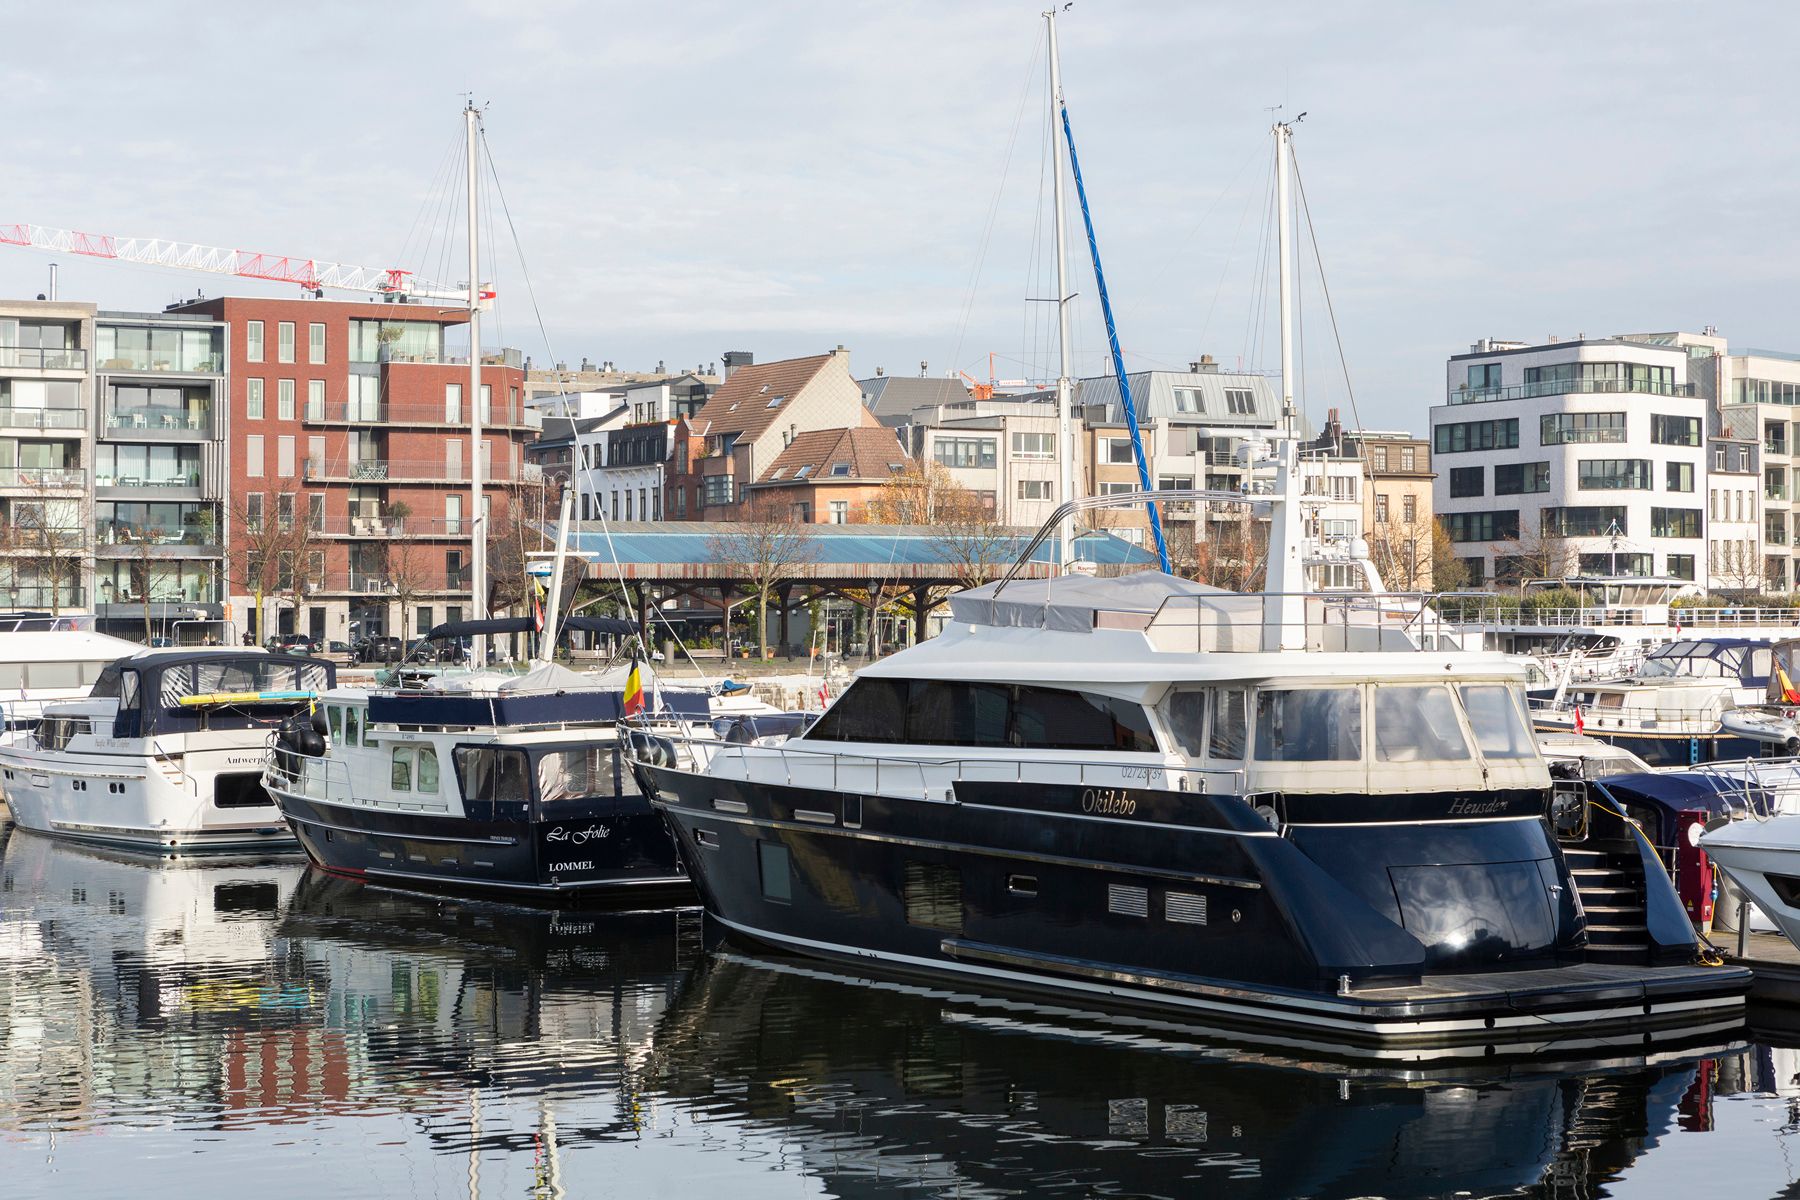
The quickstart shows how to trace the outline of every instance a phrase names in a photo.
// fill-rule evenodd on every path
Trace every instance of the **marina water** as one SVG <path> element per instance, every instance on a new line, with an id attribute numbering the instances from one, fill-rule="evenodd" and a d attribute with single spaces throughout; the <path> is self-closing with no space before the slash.
<path id="1" fill-rule="evenodd" d="M 1800 1179 L 1800 1055 L 1767 1035 L 1728 1036 L 1687 1051 L 1601 1051 L 1569 1063 L 1384 1064 L 1233 1040 L 1201 1029 L 887 981 L 711 941 L 697 911 L 555 912 L 386 892 L 310 870 L 299 856 L 157 860 L 62 843 L 0 825 L 0 1165 L 10 1196 L 321 1196 L 1243 1196 L 1778 1196 Z"/>

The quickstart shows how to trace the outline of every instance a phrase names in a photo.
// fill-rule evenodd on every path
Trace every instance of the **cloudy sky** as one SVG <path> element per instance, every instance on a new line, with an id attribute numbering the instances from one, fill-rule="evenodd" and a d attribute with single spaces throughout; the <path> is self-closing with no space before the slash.
<path id="1" fill-rule="evenodd" d="M 784 0 L 636 3 L 513 0 L 213 8 L 140 3 L 11 12 L 0 58 L 6 107 L 0 225 L 17 221 L 288 253 L 462 279 L 454 200 L 462 92 L 486 104 L 487 145 L 518 236 L 496 215 L 491 274 L 501 289 L 500 335 L 539 361 L 588 357 L 636 368 L 714 363 L 729 348 L 774 358 L 848 345 L 857 373 L 965 370 L 1008 378 L 1054 374 L 1050 271 L 1042 0 Z M 1129 366 L 1176 365 L 1209 352 L 1228 365 L 1276 366 L 1264 224 L 1271 167 L 1269 107 L 1307 113 L 1296 147 L 1362 424 L 1420 429 L 1443 384 L 1443 359 L 1475 339 L 1717 326 L 1735 345 L 1797 349 L 1800 88 L 1791 81 L 1800 10 L 1777 3 L 1211 3 L 1081 0 L 1060 20 L 1064 81 Z M 259 286 L 175 271 L 63 258 L 62 294 L 116 308 L 156 308 L 178 296 Z M 1302 318 L 1308 409 L 1348 405 L 1344 378 L 1309 253 Z M 1106 370 L 1105 343 L 1084 244 L 1071 241 L 1078 372 Z M 48 255 L 0 246 L 0 295 L 43 291 Z"/>

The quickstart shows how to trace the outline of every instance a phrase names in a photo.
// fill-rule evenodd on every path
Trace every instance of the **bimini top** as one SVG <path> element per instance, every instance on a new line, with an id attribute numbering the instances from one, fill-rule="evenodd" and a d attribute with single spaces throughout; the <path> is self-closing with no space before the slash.
<path id="1" fill-rule="evenodd" d="M 1052 629 L 1073 632 L 1087 632 L 1106 622 L 1096 614 L 1141 614 L 1145 621 L 1127 622 L 1141 628 L 1173 597 L 1201 597 L 1230 598 L 1246 603 L 1249 619 L 1258 620 L 1261 600 L 1156 571 L 1144 571 L 1120 577 L 1102 579 L 1080 575 L 1035 579 L 1016 579 L 1004 585 L 994 583 L 957 593 L 949 598 L 954 620 L 970 624 Z"/>
<path id="2" fill-rule="evenodd" d="M 336 665 L 325 660 L 233 648 L 144 650 L 115 662 L 104 670 L 90 693 L 91 698 L 118 700 L 112 736 L 122 738 L 185 731 L 204 726 L 211 729 L 244 728 L 269 724 L 334 685 Z M 203 706 L 190 702 L 199 699 L 210 701 Z"/>

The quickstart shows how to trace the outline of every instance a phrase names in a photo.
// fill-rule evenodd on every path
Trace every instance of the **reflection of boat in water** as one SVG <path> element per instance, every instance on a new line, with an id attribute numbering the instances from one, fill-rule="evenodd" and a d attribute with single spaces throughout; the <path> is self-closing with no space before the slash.
<path id="1" fill-rule="evenodd" d="M 718 1118 L 776 1124 L 831 1195 L 904 1190 L 971 1196 L 1047 1194 L 1058 1187 L 1080 1195 L 1494 1195 L 1537 1186 L 1585 1196 L 1645 1152 L 1704 1096 L 1701 1052 L 1665 1055 L 1642 1049 L 1566 1065 L 1484 1063 L 1431 1071 L 1232 1048 L 1167 1022 L 1113 1021 L 1060 1007 L 1019 1005 L 952 991 L 855 980 L 814 964 L 726 952 L 698 971 L 658 1040 L 652 1087 Z"/>

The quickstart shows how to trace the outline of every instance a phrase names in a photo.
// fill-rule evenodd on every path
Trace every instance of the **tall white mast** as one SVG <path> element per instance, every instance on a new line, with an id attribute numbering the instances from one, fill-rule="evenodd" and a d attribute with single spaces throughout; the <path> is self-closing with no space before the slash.
<path id="1" fill-rule="evenodd" d="M 1059 471 L 1059 503 L 1066 504 L 1075 499 L 1075 441 L 1073 429 L 1070 366 L 1069 295 L 1066 277 L 1064 167 L 1064 144 L 1060 127 L 1063 104 L 1056 30 L 1056 12 L 1054 8 L 1043 14 L 1047 22 L 1053 154 L 1054 240 L 1058 325 L 1059 371 L 1057 383 Z M 1059 570 L 1067 574 L 1073 560 L 1073 514 L 1060 521 L 1058 530 Z"/>
<path id="2" fill-rule="evenodd" d="M 1293 397 L 1293 376 L 1289 169 L 1291 125 L 1278 121 L 1273 128 L 1276 154 L 1282 425 L 1273 441 L 1276 469 L 1276 493 L 1272 507 L 1265 585 L 1265 623 L 1274 629 L 1265 631 L 1265 648 L 1305 649 L 1305 593 L 1307 589 L 1303 556 L 1303 515 L 1300 509 L 1298 466 L 1298 435 Z M 1274 645 L 1269 647 L 1267 633 L 1274 633 Z"/>
<path id="3" fill-rule="evenodd" d="M 467 206 L 469 345 L 471 433 L 470 445 L 471 589 L 470 620 L 482 620 L 487 616 L 487 533 L 484 517 L 485 472 L 483 450 L 484 436 L 480 394 L 480 287 L 478 241 L 478 112 L 471 98 L 465 109 Z M 478 636 L 472 640 L 475 666 L 485 665 L 486 637 Z"/>

